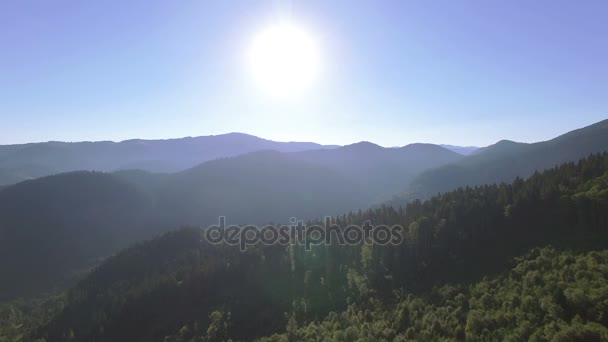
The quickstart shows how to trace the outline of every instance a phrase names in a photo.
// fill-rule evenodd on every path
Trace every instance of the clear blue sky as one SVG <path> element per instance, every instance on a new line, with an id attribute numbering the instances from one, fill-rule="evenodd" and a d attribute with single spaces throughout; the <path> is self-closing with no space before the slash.
<path id="1" fill-rule="evenodd" d="M 0 144 L 40 141 L 121 140 L 132 138 L 165 138 L 214 134 L 238 131 L 276 140 L 293 140 L 345 144 L 367 139 L 388 147 L 415 142 L 485 145 L 504 139 L 529 142 L 545 140 L 566 131 L 608 118 L 608 1 L 558 1 L 554 0 L 498 1 L 355 1 L 351 0 L 233 1 L 110 1 L 17 0 L 0 2 Z M 316 38 L 322 50 L 322 71 L 314 88 L 296 101 L 277 101 L 259 93 L 248 74 L 244 56 L 252 37 L 279 17 L 288 15 Z"/>

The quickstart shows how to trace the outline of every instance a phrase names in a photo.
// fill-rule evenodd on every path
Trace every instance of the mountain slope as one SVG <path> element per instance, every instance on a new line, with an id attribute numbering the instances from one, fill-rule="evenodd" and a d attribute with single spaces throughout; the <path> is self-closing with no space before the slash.
<path id="1" fill-rule="evenodd" d="M 70 291 L 65 308 L 36 334 L 53 341 L 164 341 L 189 341 L 208 334 L 206 338 L 248 340 L 260 336 L 286 332 L 291 340 L 324 340 L 326 329 L 344 330 L 350 337 L 335 335 L 336 339 L 351 340 L 360 332 L 375 341 L 380 333 L 390 341 L 397 333 L 426 340 L 446 338 L 463 340 L 465 335 L 480 340 L 501 340 L 508 335 L 520 341 L 531 337 L 578 332 L 570 329 L 590 323 L 603 334 L 608 323 L 602 309 L 607 297 L 606 252 L 575 256 L 566 254 L 562 257 L 552 250 L 536 251 L 514 268 L 508 266 L 513 258 L 534 247 L 552 243 L 561 248 L 581 250 L 606 249 L 608 238 L 608 154 L 592 156 L 577 163 L 565 164 L 524 181 L 519 179 L 512 183 L 459 190 L 437 196 L 428 201 L 411 203 L 403 209 L 383 207 L 333 218 L 333 222 L 342 226 L 370 221 L 374 224 L 399 225 L 407 228 L 403 243 L 398 245 L 366 244 L 315 246 L 308 252 L 302 246 L 255 246 L 243 253 L 235 246 L 207 244 L 200 229 L 182 229 L 132 247 L 111 258 Z M 393 301 L 401 313 L 397 316 L 374 316 L 371 312 L 383 312 L 382 306 Z M 480 283 L 468 289 L 442 286 L 447 283 Z M 330 327 L 318 321 L 320 317 L 346 308 L 341 315 L 329 314 Z M 480 279 L 512 268 L 511 273 L 494 279 Z M 406 295 L 393 297 L 395 291 Z"/>
<path id="2" fill-rule="evenodd" d="M 104 256 L 145 235 L 137 230 L 150 207 L 149 199 L 128 184 L 111 175 L 87 172 L 75 172 L 23 182 L 0 191 L 0 274 L 11 282 L 0 282 L 0 300 L 17 295 L 24 295 L 51 289 L 56 285 L 60 285 L 72 273 L 95 263 L 96 259 Z"/>
<path id="3" fill-rule="evenodd" d="M 171 223 L 198 224 L 207 224 L 217 222 L 218 216 L 226 216 L 229 223 L 246 224 L 262 224 L 270 222 L 287 222 L 291 216 L 302 219 L 315 218 L 364 207 L 368 204 L 369 198 L 359 185 L 345 178 L 337 172 L 315 164 L 291 159 L 285 154 L 274 151 L 260 151 L 232 158 L 220 159 L 208 162 L 179 173 L 168 175 L 158 187 L 159 211 L 168 213 L 168 217 L 158 218 Z"/>
<path id="4" fill-rule="evenodd" d="M 74 272 L 93 265 L 101 258 L 108 256 L 128 244 L 173 229 L 181 224 L 197 225 L 217 223 L 219 216 L 225 216 L 228 224 L 264 224 L 272 222 L 289 222 L 289 218 L 309 219 L 365 207 L 369 198 L 359 187 L 331 170 L 303 162 L 291 160 L 281 153 L 273 151 L 262 151 L 236 157 L 214 160 L 177 174 L 152 174 L 141 171 L 123 171 L 112 174 L 89 172 L 75 172 L 46 177 L 9 186 L 0 191 L 0 273 L 13 281 L 0 283 L 0 300 L 22 295 L 32 294 L 58 286 L 73 278 Z"/>
<path id="5" fill-rule="evenodd" d="M 440 146 L 445 148 L 447 149 L 463 155 L 469 155 L 475 153 L 479 148 L 480 147 L 470 146 L 459 146 L 442 144 Z"/>
<path id="6" fill-rule="evenodd" d="M 13 276 L 18 281 L 3 284 L 1 293 L 8 298 L 50 288 L 68 278 L 74 271 L 93 265 L 96 259 L 107 256 L 137 239 L 148 238 L 181 225 L 215 224 L 220 216 L 225 216 L 228 224 L 263 224 L 271 222 L 288 222 L 291 217 L 307 220 L 369 207 L 379 194 L 388 193 L 401 186 L 403 180 L 423 168 L 460 157 L 456 154 L 434 145 L 416 144 L 397 149 L 386 149 L 370 143 L 359 143 L 339 149 L 289 153 L 262 151 L 209 161 L 181 172 L 170 174 L 156 174 L 139 170 L 119 171 L 112 174 L 74 172 L 23 182 L 0 191 L 0 254 L 0 273 Z M 55 154 L 65 169 L 75 167 L 83 160 L 76 157 L 83 146 L 94 156 L 102 156 L 115 147 L 115 143 L 88 143 L 78 144 L 48 143 L 18 148 L 43 163 L 50 164 Z M 215 137 L 216 146 L 205 145 L 209 152 L 217 156 L 235 151 L 235 146 L 246 142 L 252 148 L 261 147 L 257 137 L 239 136 L 235 145 L 226 141 L 236 141 L 234 135 Z M 287 143 L 282 148 L 291 151 L 314 146 Z M 90 160 L 98 166 L 112 158 Z M 32 288 L 12 286 L 19 283 L 30 284 Z M 183 146 L 182 140 L 165 143 Z M 156 142 L 127 142 L 133 144 L 156 144 Z M 123 154 L 115 157 L 113 161 L 123 158 Z M 60 153 L 68 145 L 68 153 Z M 274 142 L 262 142 L 274 146 Z"/>
<path id="7" fill-rule="evenodd" d="M 372 203 L 390 197 L 394 192 L 404 188 L 415 176 L 424 170 L 460 160 L 462 156 L 437 145 L 427 144 L 413 144 L 398 148 L 384 148 L 369 142 L 361 142 L 330 150 L 313 150 L 294 153 L 290 153 L 289 157 L 295 159 L 324 166 L 341 174 L 348 179 L 364 187 L 369 194 Z"/>
<path id="8" fill-rule="evenodd" d="M 608 285 L 608 250 L 579 253 L 543 248 L 534 250 L 519 258 L 512 269 L 497 276 L 477 282 L 468 286 L 448 285 L 435 289 L 428 295 L 399 295 L 393 303 L 372 306 L 352 305 L 346 310 L 300 327 L 289 327 L 286 333 L 262 339 L 261 342 L 309 340 L 324 341 L 336 339 L 351 340 L 436 341 L 440 340 L 461 341 L 604 341 L 608 340 L 608 321 L 605 317 L 604 303 L 608 298 L 608 293 L 604 290 Z"/>
<path id="9" fill-rule="evenodd" d="M 541 171 L 569 161 L 575 161 L 591 154 L 608 150 L 608 119 L 595 124 L 565 134 L 551 140 L 537 143 L 527 144 L 503 140 L 493 145 L 480 149 L 473 154 L 457 162 L 424 172 L 413 181 L 408 190 L 410 197 L 427 197 L 437 193 L 452 190 L 459 187 L 512 181 L 516 177 L 526 177 L 537 171 Z"/>
<path id="10" fill-rule="evenodd" d="M 323 146 L 315 143 L 299 142 L 276 142 L 241 133 L 230 133 L 221 135 L 162 140 L 130 140 L 119 142 L 106 141 L 69 143 L 55 142 L 0 146 L 0 185 L 16 183 L 20 181 L 57 173 L 81 170 L 110 171 L 125 169 L 139 169 L 155 172 L 174 172 L 183 170 L 209 160 L 237 155 L 260 150 L 272 150 L 291 152 L 313 149 L 331 148 L 335 146 Z"/>

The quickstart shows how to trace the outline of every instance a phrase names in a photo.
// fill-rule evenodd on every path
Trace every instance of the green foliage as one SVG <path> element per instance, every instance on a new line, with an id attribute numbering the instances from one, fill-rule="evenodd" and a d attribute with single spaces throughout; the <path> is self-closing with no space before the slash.
<path id="1" fill-rule="evenodd" d="M 608 341 L 608 260 L 608 250 L 583 254 L 560 252 L 552 248 L 534 249 L 517 261 L 517 265 L 510 271 L 500 276 L 467 286 L 444 286 L 434 288 L 428 295 L 418 296 L 398 292 L 393 302 L 385 305 L 374 301 L 352 304 L 343 312 L 329 314 L 326 318 L 287 332 L 259 339 L 263 342 L 295 340 L 300 341 L 484 341 Z"/>
<path id="2" fill-rule="evenodd" d="M 45 339 L 32 339 L 31 335 L 37 327 L 47 324 L 53 317 L 63 309 L 66 299 L 62 296 L 50 296 L 47 298 L 37 298 L 28 300 L 20 299 L 0 304 L 0 341 L 15 342 L 19 341 L 24 342 L 28 341 L 45 342 Z"/>
<path id="3" fill-rule="evenodd" d="M 559 253 L 552 249 L 535 250 L 506 275 L 496 277 L 513 258 L 534 247 L 551 243 L 579 250 L 606 249 L 608 221 L 608 204 L 600 197 L 579 195 L 592 189 L 601 192 L 606 188 L 603 178 L 608 170 L 608 153 L 533 174 L 528 180 L 516 179 L 513 183 L 459 189 L 424 201 L 415 201 L 402 208 L 380 207 L 333 217 L 331 222 L 343 226 L 365 223 L 405 226 L 405 242 L 399 245 L 314 246 L 309 252 L 302 246 L 257 246 L 242 254 L 236 247 L 201 243 L 201 230 L 192 228 L 178 230 L 132 247 L 107 260 L 69 292 L 66 308 L 32 335 L 52 341 L 117 341 L 198 340 L 215 336 L 244 340 L 266 336 L 273 340 L 317 340 L 321 337 L 336 340 L 502 340 L 543 339 L 602 336 L 606 309 L 605 251 L 583 254 Z M 443 286 L 447 283 L 462 285 Z"/>
<path id="4" fill-rule="evenodd" d="M 226 216 L 229 224 L 263 224 L 274 221 L 284 221 L 293 216 L 300 218 L 319 217 L 327 213 L 340 212 L 369 204 L 369 196 L 348 179 L 324 167 L 292 159 L 278 152 L 264 151 L 236 157 L 210 161 L 182 172 L 168 175 L 153 175 L 142 172 L 120 172 L 114 175 L 95 172 L 72 172 L 23 182 L 3 189 L 0 194 L 0 273 L 14 282 L 0 282 L 0 300 L 7 300 L 22 296 L 37 295 L 51 288 L 63 288 L 74 283 L 81 273 L 93 267 L 102 259 L 139 240 L 151 238 L 185 223 L 192 225 L 217 223 L 219 216 Z"/>

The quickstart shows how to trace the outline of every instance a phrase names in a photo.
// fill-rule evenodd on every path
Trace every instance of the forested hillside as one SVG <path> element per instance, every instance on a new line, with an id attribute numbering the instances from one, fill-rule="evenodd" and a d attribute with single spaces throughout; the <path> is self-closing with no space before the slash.
<path id="1" fill-rule="evenodd" d="M 76 278 L 79 272 L 96 264 L 99 260 L 138 240 L 148 239 L 181 225 L 206 225 L 216 223 L 219 216 L 225 216 L 230 224 L 262 224 L 270 222 L 288 222 L 291 217 L 306 218 L 321 217 L 368 206 L 368 194 L 357 185 L 331 170 L 288 158 L 279 152 L 264 151 L 233 158 L 227 158 L 209 162 L 177 174 L 151 174 L 140 171 L 126 171 L 110 174 L 87 172 L 68 173 L 29 181 L 10 186 L 0 193 L 0 273 L 8 276 L 15 281 L 0 283 L 0 300 L 37 293 L 44 290 L 49 290 Z"/>
<path id="2" fill-rule="evenodd" d="M 608 342 L 608 1 L 464 1 L 442 0 L 373 1 L 273 0 L 249 1 L 0 0 L 0 342 L 504 342 Z"/>
<path id="3" fill-rule="evenodd" d="M 516 260 L 517 264 L 509 272 L 468 285 L 446 285 L 434 288 L 431 292 L 421 296 L 397 292 L 394 302 L 387 304 L 374 299 L 351 305 L 342 312 L 330 314 L 322 320 L 298 327 L 296 320 L 290 320 L 286 325 L 286 333 L 260 339 L 262 342 L 281 341 L 430 341 L 434 340 L 499 341 L 608 341 L 608 320 L 606 316 L 606 303 L 608 299 L 608 251 L 583 253 L 559 252 L 552 248 L 534 249 L 535 250 Z M 203 338 L 189 338 L 193 334 L 188 330 L 184 329 L 170 341 L 205 341 L 209 334 L 203 334 Z"/>
<path id="4" fill-rule="evenodd" d="M 159 215 L 153 221 L 166 223 L 165 226 L 172 227 L 181 224 L 209 224 L 216 223 L 219 216 L 225 216 L 230 223 L 239 224 L 262 224 L 270 222 L 288 222 L 291 217 L 312 218 L 333 215 L 350 210 L 366 207 L 370 205 L 370 197 L 366 187 L 325 166 L 293 159 L 285 154 L 273 151 L 260 151 L 233 158 L 227 158 L 208 162 L 180 173 L 169 175 L 152 186 L 157 189 L 158 207 L 156 211 Z"/>
<path id="5" fill-rule="evenodd" d="M 416 198 L 428 198 L 440 192 L 450 191 L 462 186 L 471 186 L 504 182 L 510 182 L 517 177 L 527 177 L 536 171 L 541 171 L 565 162 L 575 161 L 585 157 L 592 153 L 599 153 L 608 150 L 608 119 L 594 124 L 565 134 L 547 141 L 530 144 L 519 143 L 503 140 L 494 145 L 477 150 L 471 155 L 457 162 L 424 172 L 415 179 L 404 194 L 398 197 L 395 203 L 403 203 L 409 199 Z"/>
<path id="6" fill-rule="evenodd" d="M 182 168 L 200 160 L 268 147 L 290 152 L 262 151 L 208 161 L 178 173 L 151 173 L 141 170 L 123 170 L 110 174 L 81 171 L 40 178 L 6 187 L 0 196 L 0 256 L 7 256 L 0 261 L 0 272 L 15 276 L 15 282 L 0 284 L 0 300 L 38 293 L 68 283 L 104 257 L 135 241 L 152 237 L 181 225 L 205 225 L 217 222 L 219 216 L 226 216 L 229 224 L 262 224 L 270 222 L 288 222 L 291 217 L 310 219 L 368 207 L 395 190 L 404 187 L 414 175 L 424 169 L 459 159 L 460 155 L 435 145 L 412 145 L 397 149 L 387 149 L 367 142 L 324 151 L 321 145 L 298 143 L 278 143 L 246 135 L 230 134 L 219 136 L 161 141 L 141 141 L 85 143 L 52 143 L 0 146 L 0 174 L 10 169 L 1 169 L 7 163 L 19 164 L 22 170 L 41 171 L 32 165 L 48 165 L 54 172 L 79 168 L 114 169 L 135 161 L 153 161 L 152 156 L 180 162 Z M 310 153 L 296 152 L 307 148 L 318 148 Z"/>
<path id="7" fill-rule="evenodd" d="M 140 230 L 144 227 L 142 220 L 149 215 L 151 207 L 150 198 L 133 186 L 111 175 L 87 172 L 74 172 L 20 183 L 0 190 L 0 273 L 5 281 L 0 281 L 0 300 L 52 290 L 72 280 L 75 274 L 95 265 L 99 257 L 104 257 L 135 240 L 150 236 Z"/>
<path id="8" fill-rule="evenodd" d="M 607 246 L 608 210 L 608 154 L 601 154 L 535 174 L 527 180 L 517 179 L 512 183 L 461 189 L 434 197 L 426 202 L 416 201 L 401 209 L 383 207 L 334 217 L 332 221 L 341 225 L 366 221 L 407 227 L 404 244 L 398 245 L 315 246 L 309 253 L 302 247 L 256 246 L 243 253 L 231 246 L 205 244 L 197 228 L 180 230 L 131 248 L 108 260 L 69 292 L 65 308 L 34 334 L 50 341 L 72 340 L 81 341 L 140 341 L 161 340 L 170 335 L 177 340 L 206 335 L 206 340 L 228 337 L 238 340 L 284 332 L 296 337 L 335 335 L 338 340 L 359 334 L 390 339 L 398 335 L 423 340 L 434 337 L 468 338 L 474 340 L 539 337 L 605 336 L 605 318 L 602 314 L 606 279 L 605 252 L 577 256 L 546 250 L 534 253 L 508 274 L 498 275 L 510 268 L 510 260 L 536 246 L 552 244 L 558 249 L 603 250 Z M 444 287 L 446 283 L 473 284 Z M 330 311 L 347 311 L 327 316 Z M 429 293 L 433 285 L 441 288 Z M 404 294 L 395 297 L 394 290 Z"/>

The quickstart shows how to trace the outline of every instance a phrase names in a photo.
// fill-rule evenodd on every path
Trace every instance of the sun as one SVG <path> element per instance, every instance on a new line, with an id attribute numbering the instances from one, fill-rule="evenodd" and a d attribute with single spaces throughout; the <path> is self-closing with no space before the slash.
<path id="1" fill-rule="evenodd" d="M 254 80 L 262 90 L 272 96 L 279 97 L 290 97 L 301 94 L 312 86 L 318 75 L 320 59 L 318 46 L 312 36 L 302 29 L 287 23 L 270 27 L 258 33 L 253 40 L 249 52 L 249 61 Z"/>

